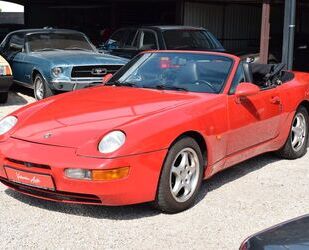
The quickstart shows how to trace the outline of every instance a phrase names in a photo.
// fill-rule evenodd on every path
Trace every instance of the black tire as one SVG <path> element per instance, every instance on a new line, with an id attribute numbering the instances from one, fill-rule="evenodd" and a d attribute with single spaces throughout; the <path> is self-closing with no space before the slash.
<path id="1" fill-rule="evenodd" d="M 295 159 L 300 158 L 306 154 L 307 153 L 308 139 L 308 131 L 309 133 L 308 126 L 308 120 L 309 122 L 308 114 L 307 110 L 302 105 L 296 112 L 291 125 L 290 133 L 287 140 L 285 144 L 277 153 L 280 157 L 287 159 Z M 293 146 L 293 140 L 296 135 L 294 131 L 293 133 L 293 128 L 295 129 L 297 122 L 298 117 L 301 117 L 301 119 L 304 119 L 304 123 L 303 134 L 301 130 L 298 138 L 303 138 L 303 142 L 298 142 L 299 146 L 297 144 Z"/>
<path id="2" fill-rule="evenodd" d="M 193 138 L 189 137 L 183 137 L 175 143 L 170 149 L 163 165 L 157 191 L 156 199 L 154 204 L 156 208 L 166 213 L 177 213 L 185 210 L 191 207 L 194 203 L 202 182 L 204 173 L 204 162 L 201 150 L 197 142 Z M 171 172 L 172 170 L 172 166 L 176 164 L 177 160 L 179 160 L 179 167 L 182 161 L 176 157 L 181 157 L 180 152 L 187 152 L 182 150 L 189 150 L 190 154 L 195 157 L 196 167 L 196 173 L 191 176 L 189 182 L 194 182 L 195 188 L 187 195 L 188 199 L 187 200 L 179 201 L 177 196 L 175 199 L 175 194 L 172 193 L 173 180 L 174 178 L 174 185 L 176 183 L 176 179 Z M 186 177 L 178 175 L 183 180 L 188 177 L 188 173 L 183 173 Z M 184 197 L 186 192 L 184 188 L 183 193 Z M 193 162 L 192 159 L 187 162 Z M 189 171 L 187 170 L 183 170 L 183 172 Z M 182 191 L 178 192 L 181 194 Z M 180 170 L 180 175 L 182 172 Z"/>
<path id="3" fill-rule="evenodd" d="M 54 93 L 52 89 L 50 89 L 50 88 L 44 79 L 40 73 L 36 74 L 33 81 L 34 89 L 34 95 L 36 100 L 41 100 L 54 95 Z"/>
<path id="4" fill-rule="evenodd" d="M 8 99 L 8 92 L 2 92 L 4 93 L 0 93 L 0 103 L 6 103 Z"/>

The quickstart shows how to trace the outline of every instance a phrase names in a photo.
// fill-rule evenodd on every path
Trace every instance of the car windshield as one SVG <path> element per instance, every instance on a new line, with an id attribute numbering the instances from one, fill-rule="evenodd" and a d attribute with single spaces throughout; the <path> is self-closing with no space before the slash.
<path id="1" fill-rule="evenodd" d="M 142 54 L 136 57 L 113 76 L 107 85 L 126 86 L 131 87 L 160 89 L 171 90 L 196 92 L 207 93 L 220 93 L 224 86 L 233 63 L 232 59 L 226 56 L 202 53 L 187 53 L 165 52 L 161 52 L 157 53 L 148 53 Z"/>
<path id="2" fill-rule="evenodd" d="M 35 33 L 37 34 L 32 34 L 27 37 L 28 44 L 28 48 L 30 52 L 42 51 L 55 50 L 77 50 L 94 51 L 93 47 L 83 34 L 77 33 Z"/>
<path id="3" fill-rule="evenodd" d="M 211 35 L 205 30 L 168 30 L 163 32 L 163 34 L 166 46 L 168 50 L 208 50 L 223 49 L 223 48 L 219 41 Z"/>

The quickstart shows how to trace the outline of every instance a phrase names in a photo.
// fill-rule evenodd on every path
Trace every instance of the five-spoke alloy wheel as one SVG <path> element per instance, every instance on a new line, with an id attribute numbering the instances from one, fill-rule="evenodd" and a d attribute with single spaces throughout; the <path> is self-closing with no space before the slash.
<path id="1" fill-rule="evenodd" d="M 297 113 L 293 121 L 291 132 L 291 138 L 292 146 L 295 151 L 299 151 L 302 147 L 305 141 L 307 134 L 307 127 L 306 120 L 303 113 Z"/>
<path id="2" fill-rule="evenodd" d="M 36 99 L 37 100 L 41 100 L 48 97 L 52 96 L 54 94 L 53 92 L 47 84 L 42 76 L 38 72 L 34 78 L 33 84 L 34 86 L 34 95 Z"/>
<path id="3" fill-rule="evenodd" d="M 197 154 L 193 149 L 189 148 L 185 148 L 179 152 L 174 161 L 170 173 L 170 190 L 175 200 L 179 202 L 184 202 L 188 200 L 192 196 L 193 192 L 196 188 L 198 183 L 200 169 L 200 165 L 199 160 Z"/>
<path id="4" fill-rule="evenodd" d="M 183 137 L 173 144 L 168 153 L 164 163 L 160 178 L 155 205 L 164 212 L 169 213 L 177 213 L 189 208 L 193 205 L 201 185 L 204 172 L 205 161 L 203 158 L 200 147 L 194 139 L 190 137 Z"/>
<path id="5" fill-rule="evenodd" d="M 307 151 L 308 141 L 308 124 L 309 120 L 308 117 L 308 113 L 305 107 L 301 106 L 296 112 L 296 113 L 293 119 L 289 136 L 285 144 L 278 152 L 279 156 L 280 156 L 287 159 L 296 159 L 301 157 L 305 155 Z"/>

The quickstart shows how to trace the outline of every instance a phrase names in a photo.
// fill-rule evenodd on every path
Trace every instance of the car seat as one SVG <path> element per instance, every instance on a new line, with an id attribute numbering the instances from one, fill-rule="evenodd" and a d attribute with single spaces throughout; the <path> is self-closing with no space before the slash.
<path id="1" fill-rule="evenodd" d="M 197 67 L 196 63 L 192 62 L 188 62 L 183 68 L 182 71 L 181 69 L 177 75 L 176 83 L 179 84 L 191 84 L 197 82 L 199 78 L 198 73 Z"/>

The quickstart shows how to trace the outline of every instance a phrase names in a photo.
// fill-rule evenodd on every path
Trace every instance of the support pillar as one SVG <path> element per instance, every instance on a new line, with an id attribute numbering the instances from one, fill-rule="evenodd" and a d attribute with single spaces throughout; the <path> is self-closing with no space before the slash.
<path id="1" fill-rule="evenodd" d="M 284 22 L 283 39 L 282 58 L 282 62 L 286 64 L 286 68 L 291 71 L 293 67 L 294 45 L 295 31 L 296 24 L 295 26 L 296 8 L 296 0 L 285 0 L 285 13 Z"/>
<path id="2" fill-rule="evenodd" d="M 270 0 L 265 0 L 263 1 L 262 20 L 261 28 L 260 47 L 260 63 L 267 64 L 268 62 L 269 47 L 270 27 Z"/>

